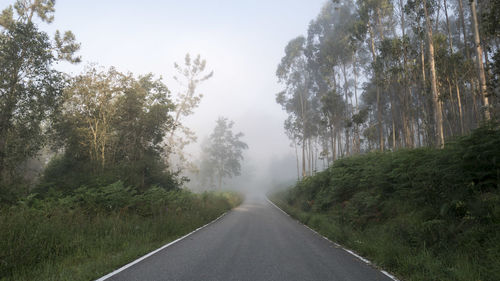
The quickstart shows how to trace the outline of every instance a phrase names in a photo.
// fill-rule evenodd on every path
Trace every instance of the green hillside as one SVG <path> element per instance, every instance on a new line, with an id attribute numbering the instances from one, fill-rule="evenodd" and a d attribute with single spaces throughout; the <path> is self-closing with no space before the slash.
<path id="1" fill-rule="evenodd" d="M 274 194 L 271 198 L 290 214 L 334 241 L 354 250 L 405 280 L 500 280 L 500 128 L 492 124 L 479 128 L 469 135 L 447 144 L 444 149 L 423 148 L 382 153 L 370 153 L 337 160 L 330 168 L 311 177 L 307 177 L 291 189 Z"/>

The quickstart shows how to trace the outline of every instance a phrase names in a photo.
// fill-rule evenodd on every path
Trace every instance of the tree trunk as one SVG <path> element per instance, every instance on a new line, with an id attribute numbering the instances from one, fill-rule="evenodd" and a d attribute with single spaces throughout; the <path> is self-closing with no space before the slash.
<path id="1" fill-rule="evenodd" d="M 382 110 L 380 100 L 380 88 L 377 84 L 376 87 L 376 91 L 377 113 L 377 117 L 379 136 L 379 145 L 380 151 L 384 152 L 384 137 L 382 123 Z M 377 62 L 377 58 L 375 50 L 374 36 L 373 31 L 371 25 L 369 25 L 369 29 L 371 45 L 372 58 L 374 62 Z"/>
<path id="2" fill-rule="evenodd" d="M 446 22 L 447 29 L 448 39 L 450 54 L 450 55 L 453 54 L 453 49 L 452 38 L 450 29 L 450 25 L 449 20 L 447 8 L 447 0 L 444 0 L 444 7 Z"/>
<path id="3" fill-rule="evenodd" d="M 332 158 L 332 164 L 336 159 L 336 148 L 335 135 L 334 128 L 332 124 L 330 124 L 330 134 L 331 140 Z M 333 120 L 329 121 L 332 122 L 333 122 Z"/>
<path id="4" fill-rule="evenodd" d="M 307 156 L 308 162 L 307 160 L 308 165 L 307 165 L 309 169 L 309 176 L 312 176 L 312 154 L 311 143 L 311 139 L 310 137 L 307 141 Z"/>
<path id="5" fill-rule="evenodd" d="M 455 83 L 457 99 L 458 106 L 459 112 L 459 118 L 461 132 L 462 136 L 465 132 L 464 131 L 464 123 L 463 118 L 462 105 L 460 93 L 460 89 L 459 88 L 458 83 Z"/>
<path id="6" fill-rule="evenodd" d="M 457 106 L 459 110 L 459 119 L 461 134 L 464 134 L 463 121 L 462 108 L 459 88 L 456 70 L 454 70 L 453 75 L 453 76 L 455 87 L 457 98 Z M 454 54 L 453 53 L 453 48 L 451 32 L 447 8 L 447 0 L 444 0 L 444 6 L 446 19 L 448 38 L 450 55 Z M 461 12 L 461 16 L 463 16 L 463 11 L 459 11 Z M 452 94 L 450 90 L 450 92 L 450 97 Z"/>
<path id="7" fill-rule="evenodd" d="M 305 156 L 305 148 L 306 144 L 305 141 L 305 137 L 303 137 L 302 142 L 302 178 L 305 178 L 306 176 L 306 166 L 305 159 L 306 161 Z"/>
<path id="8" fill-rule="evenodd" d="M 465 54 L 467 59 L 470 59 L 470 54 L 468 46 L 468 42 L 466 32 L 467 34 L 466 28 L 464 15 L 463 8 L 463 0 L 458 0 L 459 6 L 459 14 L 462 30 L 463 36 L 464 48 Z"/>
<path id="9" fill-rule="evenodd" d="M 354 52 L 353 57 L 353 63 L 354 83 L 354 88 L 355 104 L 356 114 L 359 114 L 358 101 L 357 90 L 357 86 L 358 76 L 356 64 L 357 60 L 356 59 L 356 52 Z M 355 131 L 356 145 L 356 152 L 359 153 L 360 153 L 360 141 L 359 128 L 359 124 L 356 124 L 355 127 L 356 133 Z"/>
<path id="10" fill-rule="evenodd" d="M 333 156 L 336 161 L 339 157 L 338 155 L 337 140 L 337 135 L 338 133 L 336 128 L 334 128 L 334 149 Z"/>
<path id="11" fill-rule="evenodd" d="M 420 46 L 421 69 L 422 81 L 422 95 L 423 97 L 421 105 L 422 111 L 423 116 L 421 117 L 422 125 L 424 125 L 424 130 L 422 133 L 422 145 L 429 145 L 429 139 L 428 137 L 430 133 L 434 134 L 434 131 L 431 126 L 428 125 L 430 121 L 429 119 L 431 115 L 429 111 L 428 101 L 426 96 L 427 86 L 427 81 L 425 67 L 425 54 L 424 43 L 425 42 L 421 41 Z M 417 101 L 419 100 L 417 97 Z M 420 132 L 420 125 L 419 130 Z"/>
<path id="12" fill-rule="evenodd" d="M 396 149 L 396 134 L 395 121 L 395 117 L 394 106 L 391 101 L 391 108 L 392 126 L 392 137 L 393 144 L 392 146 L 394 152 Z"/>
<path id="13" fill-rule="evenodd" d="M 411 109 L 409 107 L 410 93 L 408 69 L 408 57 L 407 50 L 405 42 L 406 32 L 404 7 L 403 0 L 399 0 L 399 4 L 401 13 L 400 17 L 402 34 L 403 46 L 403 87 L 404 89 L 402 101 L 402 108 L 401 112 L 402 118 L 404 135 L 405 147 L 413 147 L 413 141 L 414 137 L 411 122 L 410 118 L 412 118 L 410 113 Z"/>
<path id="14" fill-rule="evenodd" d="M 342 143 L 342 139 L 341 132 L 339 131 L 337 131 L 337 143 L 338 149 L 337 147 L 338 151 L 338 158 L 342 158 L 343 156 Z"/>
<path id="15" fill-rule="evenodd" d="M 479 86 L 480 94 L 482 98 L 485 109 L 484 112 L 484 116 L 485 120 L 490 120 L 490 115 L 489 102 L 487 94 L 487 90 L 486 79 L 483 61 L 483 52 L 480 40 L 476 9 L 476 0 L 472 0 L 470 4 L 471 6 L 471 11 L 473 23 L 474 33 L 474 39 L 476 48 L 477 64 L 479 77 L 479 81 L 480 85 Z"/>
<path id="16" fill-rule="evenodd" d="M 428 40 L 430 72 L 431 72 L 431 89 L 433 97 L 434 113 L 435 120 L 437 133 L 437 143 L 439 147 L 444 147 L 444 141 L 443 122 L 441 104 L 439 101 L 439 92 L 437 86 L 437 81 L 435 65 L 434 54 L 434 48 L 432 31 L 431 22 L 427 10 L 427 1 L 425 0 L 423 2 L 426 22 L 427 36 Z"/>
<path id="17" fill-rule="evenodd" d="M 300 176 L 299 161 L 298 153 L 297 149 L 297 145 L 294 140 L 294 145 L 296 158 L 297 174 L 297 178 L 298 182 L 300 180 Z"/>
<path id="18" fill-rule="evenodd" d="M 345 105 L 346 115 L 346 120 L 350 120 L 351 119 L 351 115 L 349 110 L 348 93 L 348 84 L 345 63 L 342 63 L 342 71 L 344 78 L 344 91 L 346 106 Z M 345 144 L 346 150 L 346 155 L 349 155 L 349 150 L 350 152 L 349 145 L 350 141 L 349 134 L 349 127 L 346 126 L 345 130 L 346 140 Z"/>

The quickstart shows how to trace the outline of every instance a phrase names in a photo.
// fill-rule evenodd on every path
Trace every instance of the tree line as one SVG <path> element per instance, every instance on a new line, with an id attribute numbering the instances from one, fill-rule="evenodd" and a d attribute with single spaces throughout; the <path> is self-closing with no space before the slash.
<path id="1" fill-rule="evenodd" d="M 164 81 L 151 73 L 142 76 L 121 72 L 112 67 L 108 69 L 94 64 L 87 65 L 79 75 L 71 76 L 55 69 L 57 63 L 64 61 L 76 64 L 82 60 L 78 53 L 80 45 L 71 31 L 57 32 L 52 36 L 35 25 L 35 20 L 51 24 L 54 18 L 55 0 L 19 0 L 3 10 L 0 16 L 0 203 L 14 203 L 21 197 L 30 193 L 44 194 L 53 190 L 70 192 L 82 186 L 92 187 L 103 186 L 119 181 L 139 192 L 144 192 L 153 186 L 161 187 L 167 190 L 177 189 L 188 179 L 182 176 L 183 171 L 196 165 L 191 161 L 183 148 L 197 139 L 195 133 L 183 124 L 183 118 L 193 114 L 203 95 L 197 91 L 200 84 L 212 77 L 213 72 L 206 69 L 206 61 L 199 56 L 193 57 L 187 54 L 182 64 L 173 64 L 177 74 L 173 79 L 179 83 L 179 92 L 173 95 Z M 236 133 L 235 140 L 230 146 L 215 139 L 210 146 L 220 147 L 212 150 L 220 154 L 219 148 L 228 149 L 232 163 L 222 163 L 208 173 L 217 173 L 220 187 L 223 178 L 239 172 L 239 163 L 243 158 L 240 151 L 248 146 L 238 139 L 243 135 Z M 225 128 L 219 133 L 232 135 L 232 122 L 223 118 Z M 230 150 L 233 143 L 239 147 L 237 151 Z M 37 165 L 34 176 L 28 172 Z M 43 154 L 47 159 L 35 160 Z"/>
<path id="2" fill-rule="evenodd" d="M 381 151 L 426 146 L 443 147 L 446 140 L 469 133 L 483 122 L 495 119 L 499 113 L 498 103 L 500 68 L 500 0 L 477 1 L 473 0 L 336 0 L 325 3 L 316 19 L 311 21 L 306 35 L 292 39 L 286 46 L 284 55 L 275 72 L 284 89 L 276 95 L 276 100 L 288 114 L 284 127 L 297 153 L 297 176 L 305 177 L 345 156 L 375 150 Z"/>

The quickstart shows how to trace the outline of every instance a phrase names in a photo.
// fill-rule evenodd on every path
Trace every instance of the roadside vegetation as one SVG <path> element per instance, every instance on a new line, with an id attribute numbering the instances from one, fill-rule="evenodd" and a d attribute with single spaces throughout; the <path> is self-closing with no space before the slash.
<path id="1" fill-rule="evenodd" d="M 314 176 L 305 178 L 290 189 L 273 194 L 270 198 L 288 213 L 302 222 L 317 230 L 328 238 L 354 250 L 404 280 L 500 280 L 500 130 L 498 125 L 489 124 L 473 131 L 471 135 L 462 137 L 446 144 L 443 149 L 423 148 L 382 153 L 376 152 L 337 160 L 326 170 Z"/>
<path id="2" fill-rule="evenodd" d="M 0 280 L 89 280 L 97 278 L 211 221 L 242 202 L 240 194 L 229 192 L 208 192 L 196 194 L 182 188 L 187 179 L 180 174 L 187 161 L 182 147 L 195 140 L 195 134 L 181 124 L 182 117 L 192 114 L 202 96 L 195 91 L 198 83 L 211 77 L 212 73 L 204 74 L 206 62 L 198 56 L 193 59 L 187 54 L 183 65 L 174 64 L 181 74 L 178 78 L 183 84 L 185 79 L 189 86 L 174 97 L 161 78 L 156 78 L 154 74 L 137 75 L 119 72 L 114 68 L 105 69 L 96 65 L 89 65 L 80 74 L 73 76 L 56 70 L 55 65 L 63 62 L 76 64 L 83 60 L 77 55 L 80 45 L 71 31 L 56 32 L 53 38 L 46 32 L 39 29 L 36 23 L 50 24 L 54 19 L 55 0 L 19 0 L 2 10 L 0 17 Z"/>
<path id="3" fill-rule="evenodd" d="M 167 191 L 162 188 L 154 186 L 140 193 L 119 181 L 109 185 L 92 188 L 80 187 L 66 196 L 56 192 L 50 192 L 44 196 L 33 194 L 14 205 L 0 209 L 0 280 L 92 280 L 104 275 L 121 266 L 213 220 L 241 202 L 241 195 L 229 192 L 209 192 L 197 194 L 182 190 Z"/>

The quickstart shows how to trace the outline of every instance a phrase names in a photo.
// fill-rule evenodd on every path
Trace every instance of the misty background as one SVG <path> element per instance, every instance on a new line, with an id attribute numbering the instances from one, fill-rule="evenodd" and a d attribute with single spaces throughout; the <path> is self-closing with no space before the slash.
<path id="1" fill-rule="evenodd" d="M 73 75 L 79 74 L 88 63 L 98 62 L 99 66 L 109 67 L 114 66 L 118 71 L 139 74 L 152 73 L 162 77 L 172 93 L 176 94 L 182 89 L 174 79 L 174 62 L 183 63 L 185 54 L 190 53 L 193 57 L 199 54 L 207 61 L 207 71 L 214 70 L 214 76 L 201 84 L 197 91 L 204 94 L 200 104 L 192 115 L 183 120 L 183 124 L 195 131 L 198 140 L 186 148 L 192 161 L 196 162 L 201 149 L 200 144 L 212 131 L 219 116 L 224 116 L 235 122 L 234 130 L 246 134 L 242 139 L 250 148 L 244 152 L 245 159 L 242 164 L 242 176 L 235 179 L 226 180 L 226 187 L 259 191 L 280 183 L 293 181 L 296 177 L 295 155 L 282 127 L 286 114 L 275 101 L 275 94 L 281 90 L 274 73 L 288 41 L 295 36 L 306 33 L 309 22 L 316 17 L 325 1 L 315 0 L 233 1 L 229 0 L 211 1 L 160 1 L 147 0 L 138 5 L 136 1 L 122 1 L 118 3 L 107 1 L 57 1 L 57 14 L 52 24 L 39 23 L 42 30 L 52 33 L 56 30 L 71 28 L 81 45 L 80 53 L 84 63 L 74 65 L 60 61 L 57 68 Z"/>

